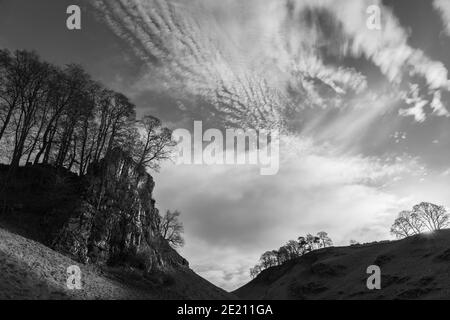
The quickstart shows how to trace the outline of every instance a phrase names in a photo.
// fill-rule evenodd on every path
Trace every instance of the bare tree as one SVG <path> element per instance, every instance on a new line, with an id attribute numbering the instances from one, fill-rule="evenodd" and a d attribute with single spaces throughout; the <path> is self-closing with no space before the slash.
<path id="1" fill-rule="evenodd" d="M 281 247 L 277 250 L 274 250 L 272 251 L 274 255 L 276 258 L 276 265 L 280 265 L 289 260 L 289 258 L 288 253 L 285 247 Z"/>
<path id="2" fill-rule="evenodd" d="M 168 210 L 164 216 L 160 218 L 159 227 L 159 231 L 162 237 L 169 242 L 172 247 L 180 247 L 184 245 L 184 240 L 182 236 L 184 229 L 182 224 L 179 220 L 180 212 L 176 210 L 172 212 Z"/>
<path id="3" fill-rule="evenodd" d="M 413 214 L 417 215 L 418 218 L 421 222 L 423 227 L 429 231 L 433 231 L 442 229 L 447 227 L 449 223 L 449 216 L 446 210 L 443 206 L 436 205 L 431 203 L 423 202 L 413 207 Z"/>
<path id="4" fill-rule="evenodd" d="M 449 216 L 444 207 L 433 204 L 431 203 L 423 202 L 413 207 L 412 211 L 401 211 L 391 227 L 391 233 L 398 238 L 404 238 L 412 235 L 419 234 L 426 231 L 432 231 L 439 230 L 448 226 L 449 220 Z"/>
<path id="5" fill-rule="evenodd" d="M 258 265 L 254 266 L 254 267 L 250 269 L 250 275 L 252 279 L 257 277 L 256 276 L 261 272 L 261 267 Z"/>
<path id="6" fill-rule="evenodd" d="M 166 160 L 170 158 L 172 150 L 171 149 L 175 144 L 172 138 L 172 132 L 168 128 L 162 127 L 160 120 L 152 116 L 146 115 L 138 123 L 138 130 L 141 136 L 141 138 L 135 146 L 134 157 L 138 165 L 141 165 L 151 169 L 157 170 L 159 169 L 159 165 L 162 160 Z"/>
<path id="7" fill-rule="evenodd" d="M 289 259 L 293 259 L 302 255 L 304 251 L 304 249 L 300 243 L 296 241 L 293 240 L 289 240 L 284 247 L 285 247 L 288 253 L 289 257 Z"/>
<path id="8" fill-rule="evenodd" d="M 16 88 L 18 84 L 19 80 L 19 75 L 14 72 L 15 68 L 14 66 L 13 59 L 9 51 L 5 50 L 0 50 L 0 116 L 1 120 L 0 129 L 0 142 L 10 122 L 12 116 L 19 102 L 20 92 Z"/>
<path id="9" fill-rule="evenodd" d="M 306 239 L 306 246 L 309 252 L 310 251 L 317 249 L 315 248 L 320 246 L 320 241 L 319 237 L 311 235 L 312 234 L 307 234 Z"/>
<path id="10" fill-rule="evenodd" d="M 298 241 L 291 240 L 277 250 L 267 251 L 261 255 L 259 262 L 255 267 L 250 269 L 250 274 L 252 278 L 256 277 L 261 271 L 271 267 L 284 264 L 286 262 L 299 257 L 315 249 L 332 245 L 332 240 L 329 238 L 327 233 L 322 231 L 315 236 L 309 234 L 305 237 L 298 237 Z"/>
<path id="11" fill-rule="evenodd" d="M 300 247 L 302 251 L 302 254 L 306 253 L 304 252 L 310 251 L 310 250 L 306 237 L 300 236 L 297 240 Z"/>
<path id="12" fill-rule="evenodd" d="M 266 269 L 273 266 L 276 266 L 277 262 L 276 253 L 275 255 L 273 251 L 267 251 L 261 255 L 260 260 L 260 265 L 262 269 Z"/>
<path id="13" fill-rule="evenodd" d="M 114 93 L 112 101 L 111 120 L 110 130 L 107 147 L 105 152 L 108 153 L 114 147 L 121 144 L 122 137 L 129 129 L 132 124 L 135 120 L 135 106 L 131 103 L 127 97 L 122 94 L 118 93 Z"/>
<path id="14" fill-rule="evenodd" d="M 319 247 L 326 248 L 324 247 L 329 247 L 333 245 L 333 243 L 331 239 L 326 232 L 322 231 L 317 233 L 317 237 L 319 238 Z"/>
<path id="15" fill-rule="evenodd" d="M 65 168 L 81 175 L 85 174 L 90 164 L 97 162 L 111 150 L 117 147 L 132 155 L 137 164 L 146 168 L 157 170 L 161 162 L 170 158 L 173 147 L 176 143 L 172 139 L 172 131 L 163 127 L 160 120 L 149 115 L 136 122 L 135 105 L 124 95 L 105 88 L 90 77 L 81 66 L 73 64 L 60 67 L 42 61 L 36 53 L 27 51 L 16 51 L 12 53 L 6 50 L 0 50 L 0 125 L 1 161 L 8 160 L 11 164 L 11 172 L 23 162 L 43 163 Z"/>
<path id="16" fill-rule="evenodd" d="M 38 163 L 42 160 L 44 163 L 48 163 L 52 150 L 55 146 L 55 139 L 58 133 L 61 133 L 59 144 L 60 149 L 65 147 L 69 137 L 68 132 L 73 132 L 78 119 L 82 117 L 84 112 L 88 106 L 85 102 L 88 95 L 85 88 L 92 83 L 89 75 L 79 66 L 75 65 L 69 65 L 62 69 L 52 66 L 47 82 L 49 88 L 46 103 L 43 107 L 45 111 L 45 117 L 43 117 L 40 124 L 41 128 L 36 136 L 35 142 L 40 142 L 35 156 L 34 163 Z M 59 130 L 62 128 L 66 130 Z"/>
<path id="17" fill-rule="evenodd" d="M 391 233 L 398 238 L 402 238 L 410 236 L 415 234 L 419 234 L 422 229 L 422 223 L 418 218 L 416 213 L 409 211 L 401 211 L 391 227 Z"/>
<path id="18" fill-rule="evenodd" d="M 13 96 L 18 95 L 17 99 L 14 108 L 11 119 L 14 145 L 14 149 L 12 154 L 11 167 L 16 168 L 19 164 L 24 152 L 27 140 L 38 118 L 39 110 L 45 102 L 45 99 L 48 92 L 47 80 L 50 72 L 50 65 L 41 61 L 38 55 L 34 52 L 22 51 L 16 51 L 12 58 L 12 62 L 9 68 L 11 74 L 8 83 Z M 14 105 L 10 100 L 10 106 Z"/>

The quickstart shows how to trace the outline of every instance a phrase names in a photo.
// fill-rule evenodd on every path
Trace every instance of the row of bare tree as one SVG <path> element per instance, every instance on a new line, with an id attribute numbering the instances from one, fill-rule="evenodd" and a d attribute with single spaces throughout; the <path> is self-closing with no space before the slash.
<path id="1" fill-rule="evenodd" d="M 449 215 L 444 207 L 442 206 L 426 202 L 423 202 L 414 206 L 412 210 L 400 212 L 391 228 L 391 233 L 398 238 L 403 238 L 425 232 L 431 232 L 449 227 Z"/>
<path id="2" fill-rule="evenodd" d="M 318 232 L 316 236 L 309 234 L 305 237 L 301 236 L 296 240 L 291 240 L 277 250 L 267 251 L 261 255 L 259 264 L 250 269 L 250 275 L 253 279 L 262 271 L 268 268 L 284 264 L 286 262 L 299 257 L 307 253 L 317 249 L 328 247 L 333 245 L 333 242 L 326 232 Z"/>
<path id="3" fill-rule="evenodd" d="M 120 147 L 131 154 L 137 163 L 152 169 L 157 169 L 161 160 L 169 158 L 173 143 L 170 130 L 163 127 L 158 119 L 147 115 L 142 120 L 136 121 L 135 107 L 125 95 L 105 88 L 97 82 L 79 66 L 73 64 L 62 67 L 56 66 L 44 61 L 34 52 L 0 50 L 0 162 L 8 162 L 13 170 L 23 163 L 50 164 L 59 167 L 64 167 L 81 175 L 85 174 L 89 164 L 98 161 L 110 150 L 115 147 Z"/>

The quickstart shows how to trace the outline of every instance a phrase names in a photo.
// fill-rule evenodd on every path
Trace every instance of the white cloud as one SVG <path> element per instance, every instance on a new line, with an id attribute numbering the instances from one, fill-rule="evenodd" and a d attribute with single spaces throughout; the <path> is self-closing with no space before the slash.
<path id="1" fill-rule="evenodd" d="M 278 248 L 288 240 L 309 232 L 317 232 L 324 229 L 331 235 L 337 244 L 345 244 L 363 229 L 364 233 L 359 234 L 358 240 L 365 241 L 389 237 L 389 224 L 395 215 L 405 204 L 405 198 L 384 190 L 386 183 L 395 181 L 397 177 L 413 176 L 422 172 L 415 160 L 383 160 L 355 155 L 340 155 L 328 149 L 314 147 L 310 142 L 291 136 L 282 149 L 282 160 L 279 174 L 275 176 L 260 176 L 256 167 L 246 166 L 167 166 L 156 177 L 156 197 L 160 209 L 181 209 L 185 226 L 187 245 L 182 250 L 196 271 L 215 283 L 233 289 L 248 280 L 248 268 L 257 262 L 259 255 L 266 250 Z"/>
<path id="2" fill-rule="evenodd" d="M 441 17 L 444 27 L 445 32 L 450 36 L 450 1 L 448 0 L 434 0 L 433 3 L 434 8 L 440 13 Z"/>
<path id="3" fill-rule="evenodd" d="M 284 150 L 279 175 L 262 177 L 255 166 L 166 166 L 158 176 L 155 197 L 161 210 L 181 209 L 186 231 L 187 245 L 182 251 L 197 271 L 217 284 L 233 289 L 248 279 L 247 270 L 264 250 L 277 248 L 286 241 L 305 233 L 326 230 L 338 244 L 347 244 L 352 237 L 361 242 L 389 237 L 389 225 L 397 212 L 412 205 L 419 197 L 442 200 L 441 191 L 428 184 L 434 176 L 429 174 L 420 187 L 417 182 L 427 174 L 412 157 L 384 159 L 359 155 L 363 139 L 371 128 L 381 125 L 378 121 L 403 99 L 410 108 L 400 110 L 400 115 L 413 116 L 418 123 L 426 120 L 425 106 L 429 105 L 436 116 L 449 116 L 440 95 L 449 89 L 448 71 L 441 62 L 430 59 L 420 49 L 412 48 L 408 43 L 409 34 L 390 10 L 376 0 L 290 0 L 286 2 L 277 0 L 219 1 L 194 0 L 188 4 L 183 0 L 132 0 L 110 1 L 96 0 L 95 4 L 115 33 L 130 44 L 135 53 L 148 64 L 150 71 L 143 75 L 136 87 L 137 91 L 149 89 L 168 92 L 174 96 L 185 98 L 180 103 L 184 109 L 196 107 L 185 101 L 201 98 L 215 120 L 244 126 L 272 126 L 284 121 L 286 108 L 301 109 L 306 106 L 332 106 L 341 108 L 330 122 L 328 113 L 324 113 L 301 125 L 302 139 L 290 135 L 291 143 Z M 382 90 L 383 86 L 369 87 L 366 76 L 354 68 L 344 67 L 323 57 L 324 50 L 338 60 L 345 57 L 364 58 L 376 65 L 385 77 L 389 90 Z M 379 32 L 366 27 L 366 7 L 377 3 L 382 10 L 382 28 Z M 412 85 L 409 94 L 403 96 L 399 88 L 413 76 L 424 78 L 425 86 Z M 448 190 L 448 184 L 443 184 L 440 190 Z M 320 25 L 325 20 L 329 26 Z"/>
<path id="4" fill-rule="evenodd" d="M 196 0 L 188 3 L 177 0 L 124 0 L 115 2 L 98 0 L 93 3 L 103 14 L 105 20 L 116 34 L 128 42 L 137 55 L 152 66 L 151 77 L 162 77 L 161 83 L 167 83 L 170 91 L 183 90 L 187 94 L 199 96 L 206 100 L 214 117 L 224 122 L 241 126 L 268 127 L 278 125 L 284 121 L 284 110 L 289 107 L 322 106 L 341 106 L 343 101 L 332 97 L 339 97 L 349 92 L 359 93 L 368 87 L 365 76 L 356 70 L 323 62 L 322 50 L 326 49 L 339 57 L 345 56 L 364 57 L 372 61 L 391 83 L 399 84 L 411 75 L 419 75 L 425 79 L 430 91 L 449 90 L 448 71 L 441 62 L 431 60 L 419 49 L 412 48 L 408 43 L 409 34 L 401 25 L 390 9 L 383 6 L 380 0 L 352 0 L 344 1 L 322 0 L 291 0 L 287 2 L 275 0 L 223 1 Z M 370 30 L 366 27 L 367 7 L 374 4 L 381 6 L 382 30 Z M 415 103 L 411 109 L 402 113 L 412 115 L 419 121 L 425 120 L 424 103 Z M 448 115 L 438 98 L 439 93 L 435 93 L 432 105 L 437 116 Z M 155 80 L 146 82 L 143 76 L 142 88 L 155 86 Z M 329 25 L 327 31 L 322 30 L 325 19 Z M 435 1 L 436 6 L 443 7 L 444 1 Z M 332 90 L 325 94 L 326 87 Z"/>
<path id="5" fill-rule="evenodd" d="M 382 5 L 381 1 L 365 0 L 367 1 L 353 0 L 343 2 L 325 1 L 296 1 L 300 8 L 304 6 L 322 6 L 335 14 L 338 20 L 343 26 L 344 31 L 348 37 L 345 45 L 348 53 L 354 56 L 364 56 L 372 61 L 391 82 L 399 84 L 409 75 L 421 75 L 426 81 L 429 89 L 435 92 L 431 107 L 433 108 L 436 116 L 448 116 L 449 112 L 445 108 L 440 101 L 440 90 L 450 90 L 450 83 L 448 76 L 448 71 L 442 62 L 430 60 L 420 49 L 415 49 L 408 45 L 408 33 L 403 29 L 398 20 L 391 11 Z M 369 30 L 366 26 L 367 17 L 366 12 L 367 6 L 377 4 L 381 9 L 382 30 Z M 413 115 L 417 121 L 422 122 L 427 118 L 423 107 L 430 102 L 420 96 L 420 101 L 416 102 L 410 110 L 402 110 L 401 115 Z"/>
<path id="6" fill-rule="evenodd" d="M 422 98 L 419 93 L 419 86 L 416 84 L 410 86 L 410 91 L 409 96 L 404 95 L 404 101 L 409 105 L 413 107 L 405 109 L 400 109 L 399 114 L 403 116 L 413 116 L 417 122 L 422 122 L 426 120 L 426 116 L 424 108 L 428 103 L 428 101 Z"/>
<path id="7" fill-rule="evenodd" d="M 362 54 L 371 59 L 390 80 L 397 83 L 401 81 L 407 68 L 411 68 L 412 72 L 424 76 L 429 86 L 434 89 L 449 87 L 448 74 L 447 70 L 441 62 L 433 61 L 426 56 L 421 50 L 412 48 L 408 44 L 408 33 L 402 28 L 397 19 L 390 10 L 383 6 L 381 1 L 375 1 L 369 0 L 365 1 L 353 0 L 344 2 L 346 5 L 336 9 L 345 29 L 352 37 L 349 46 L 349 51 L 354 55 Z M 365 26 L 367 15 L 362 14 L 368 6 L 376 2 L 381 9 L 382 23 L 381 31 L 375 30 L 370 30 Z"/>
<path id="8" fill-rule="evenodd" d="M 450 113 L 443 104 L 441 98 L 441 91 L 437 90 L 439 91 L 434 92 L 433 99 L 431 103 L 430 102 L 430 106 L 433 110 L 433 112 L 439 116 L 443 116 L 450 117 Z"/>

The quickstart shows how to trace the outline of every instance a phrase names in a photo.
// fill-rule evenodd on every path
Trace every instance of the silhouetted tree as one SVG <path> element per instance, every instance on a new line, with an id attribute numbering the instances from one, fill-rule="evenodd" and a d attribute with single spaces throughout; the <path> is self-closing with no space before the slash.
<path id="1" fill-rule="evenodd" d="M 274 255 L 274 251 L 267 251 L 261 255 L 260 260 L 260 264 L 262 269 L 266 269 L 270 267 L 278 265 L 277 264 L 277 258 L 275 253 Z"/>
<path id="2" fill-rule="evenodd" d="M 150 169 L 158 169 L 160 162 L 170 158 L 173 144 L 172 133 L 168 128 L 164 128 L 157 118 L 147 116 L 136 122 L 135 107 L 125 95 L 105 88 L 90 77 L 79 65 L 71 64 L 61 67 L 55 66 L 41 60 L 36 53 L 27 51 L 16 51 L 12 53 L 6 50 L 0 50 L 0 161 L 9 161 L 12 169 L 25 162 L 51 164 L 57 167 L 64 167 L 81 175 L 85 174 L 90 164 L 98 161 L 114 148 L 118 147 L 132 155 L 138 164 Z"/>
<path id="3" fill-rule="evenodd" d="M 165 215 L 161 217 L 158 228 L 161 235 L 165 240 L 167 240 L 172 247 L 180 247 L 184 245 L 184 240 L 182 236 L 184 229 L 182 224 L 180 220 L 179 221 L 180 212 L 176 210 L 172 212 L 168 210 Z"/>
<path id="4" fill-rule="evenodd" d="M 33 52 L 21 51 L 16 51 L 12 60 L 13 62 L 11 66 L 13 74 L 9 82 L 12 90 L 18 92 L 17 106 L 12 115 L 12 120 L 13 150 L 11 160 L 11 166 L 14 170 L 19 164 L 21 159 L 24 154 L 26 143 L 31 131 L 37 120 L 39 110 L 45 103 L 45 99 L 49 89 L 47 80 L 49 76 L 50 68 L 49 64 L 42 62 L 37 54 Z"/>
<path id="5" fill-rule="evenodd" d="M 306 246 L 308 251 L 311 251 L 319 247 L 320 240 L 319 237 L 314 236 L 310 234 L 307 234 L 306 239 Z"/>
<path id="6" fill-rule="evenodd" d="M 333 243 L 331 239 L 326 232 L 322 231 L 317 233 L 317 237 L 319 238 L 319 247 L 325 248 L 333 245 Z"/>
<path id="7" fill-rule="evenodd" d="M 289 259 L 293 259 L 302 255 L 304 251 L 304 249 L 300 243 L 296 241 L 292 240 L 291 240 L 287 242 L 287 243 L 284 247 L 287 251 Z"/>
<path id="8" fill-rule="evenodd" d="M 416 213 L 409 211 L 401 211 L 391 227 L 391 233 L 395 235 L 398 238 L 402 238 L 410 236 L 415 234 L 419 234 L 422 229 L 422 222 L 418 218 Z"/>
<path id="9" fill-rule="evenodd" d="M 20 93 L 19 87 L 20 81 L 18 72 L 14 71 L 18 69 L 18 62 L 13 60 L 11 53 L 7 50 L 0 50 L 0 121 L 1 119 L 0 128 L 0 141 L 1 141 L 13 115 L 19 103 Z"/>
<path id="10" fill-rule="evenodd" d="M 449 215 L 444 207 L 430 203 L 424 202 L 414 206 L 412 211 L 401 211 L 391 227 L 391 233 L 398 238 L 402 238 L 421 233 L 422 232 L 439 230 L 448 226 L 449 222 Z"/>
<path id="11" fill-rule="evenodd" d="M 142 117 L 142 120 L 138 121 L 138 130 L 141 135 L 141 137 L 136 144 L 134 154 L 135 159 L 138 164 L 157 170 L 161 161 L 169 159 L 171 155 L 171 147 L 175 146 L 175 142 L 172 138 L 172 132 L 167 128 L 163 127 L 160 120 L 152 116 L 147 116 Z"/>
<path id="12" fill-rule="evenodd" d="M 413 214 L 417 215 L 418 218 L 421 222 L 423 227 L 429 231 L 433 231 L 442 229 L 447 227 L 449 223 L 449 216 L 445 208 L 441 206 L 435 204 L 423 202 L 413 207 Z"/>
<path id="13" fill-rule="evenodd" d="M 252 279 L 256 277 L 261 271 L 261 267 L 258 265 L 254 266 L 254 267 L 250 269 L 250 275 Z"/>
<path id="14" fill-rule="evenodd" d="M 280 265 L 289 260 L 289 256 L 288 252 L 284 246 L 282 247 L 281 247 L 277 250 L 273 250 L 273 253 L 276 257 L 276 265 Z"/>
<path id="15" fill-rule="evenodd" d="M 260 257 L 259 264 L 249 270 L 252 278 L 256 277 L 261 271 L 274 266 L 281 265 L 290 260 L 297 258 L 310 251 L 324 247 L 331 246 L 332 242 L 327 233 L 322 231 L 315 236 L 309 234 L 305 237 L 298 237 L 298 241 L 291 240 L 277 250 L 267 251 Z"/>

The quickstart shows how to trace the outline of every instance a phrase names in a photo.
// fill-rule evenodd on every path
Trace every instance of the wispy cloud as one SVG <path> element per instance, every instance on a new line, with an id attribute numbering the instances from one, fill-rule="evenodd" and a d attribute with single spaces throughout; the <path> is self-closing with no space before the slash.
<path id="1" fill-rule="evenodd" d="M 400 156 L 383 146 L 382 155 L 368 156 L 363 154 L 363 147 L 375 145 L 382 139 L 400 141 L 399 132 L 406 138 L 405 128 L 396 127 L 406 116 L 421 124 L 431 117 L 446 117 L 450 115 L 444 102 L 449 90 L 448 70 L 442 62 L 434 60 L 410 44 L 410 30 L 379 0 L 250 0 L 246 1 L 172 0 L 97 0 L 92 3 L 114 33 L 129 44 L 136 56 L 146 63 L 148 69 L 135 87 L 139 90 L 159 90 L 176 97 L 181 110 L 199 108 L 204 118 L 239 127 L 287 127 L 286 138 L 293 140 L 281 153 L 283 159 L 278 176 L 260 177 L 256 168 L 221 166 L 166 166 L 159 175 L 155 196 L 161 209 L 181 209 L 185 218 L 187 245 L 183 250 L 196 270 L 211 280 L 232 289 L 247 279 L 247 268 L 257 260 L 259 254 L 303 233 L 326 229 L 339 244 L 346 244 L 351 237 L 363 241 L 388 237 L 389 225 L 397 212 L 414 204 L 418 196 L 440 194 L 430 183 L 426 165 L 420 164 L 420 159 L 407 154 Z M 381 8 L 381 30 L 369 30 L 366 25 L 368 6 L 374 4 Z M 371 74 L 361 64 L 378 69 L 381 80 L 371 81 Z M 444 10 L 448 2 L 434 1 L 446 22 Z M 384 129 L 384 138 L 373 133 L 376 127 Z M 448 184 L 443 183 L 442 190 L 448 190 Z"/>
<path id="2" fill-rule="evenodd" d="M 448 91 L 450 87 L 450 82 L 448 78 L 448 71 L 442 62 L 432 60 L 426 56 L 422 50 L 413 48 L 408 43 L 409 34 L 400 24 L 394 14 L 379 1 L 368 0 L 364 1 L 357 0 L 343 1 L 322 0 L 324 1 L 294 1 L 299 12 L 309 7 L 326 9 L 334 14 L 345 35 L 343 44 L 340 49 L 344 55 L 348 54 L 356 57 L 363 56 L 373 62 L 387 78 L 391 83 L 400 84 L 414 74 L 423 77 L 427 84 L 429 92 L 433 93 L 432 107 L 438 116 L 449 116 L 448 112 L 442 104 L 440 90 Z M 366 10 L 372 4 L 378 5 L 381 10 L 381 30 L 371 30 L 366 27 L 367 17 Z M 423 121 L 426 116 L 424 108 L 429 102 L 426 98 L 422 98 L 421 102 L 414 104 L 412 110 L 403 112 L 402 115 L 414 115 L 416 120 Z"/>
<path id="3" fill-rule="evenodd" d="M 95 1 L 94 5 L 105 15 L 103 17 L 117 35 L 128 42 L 137 55 L 151 66 L 154 75 L 161 77 L 161 81 L 166 81 L 170 83 L 170 90 L 184 90 L 184 93 L 200 96 L 215 107 L 216 116 L 220 117 L 225 123 L 238 123 L 243 126 L 275 126 L 280 119 L 279 113 L 281 108 L 280 93 L 275 86 L 269 86 L 267 79 L 240 67 L 239 61 L 233 61 L 232 52 L 233 45 L 229 42 L 225 44 L 216 39 L 211 32 L 219 27 L 212 22 L 208 22 L 208 15 L 190 14 L 191 10 L 184 10 L 184 5 L 175 1 L 154 0 L 156 1 Z M 203 8 L 195 7 L 201 12 Z"/>
<path id="4" fill-rule="evenodd" d="M 425 116 L 424 107 L 430 102 L 437 116 L 448 115 L 440 100 L 440 91 L 449 89 L 448 71 L 441 62 L 431 60 L 419 49 L 412 48 L 408 43 L 409 34 L 399 23 L 394 14 L 379 1 L 367 0 L 334 1 L 328 0 L 245 1 L 230 0 L 223 2 L 197 0 L 188 4 L 177 0 L 130 0 L 112 1 L 95 0 L 94 4 L 108 24 L 117 35 L 128 42 L 137 55 L 151 66 L 152 73 L 170 84 L 170 90 L 183 89 L 185 93 L 200 97 L 210 104 L 210 113 L 225 122 L 242 126 L 265 127 L 278 126 L 284 123 L 287 110 L 311 106 L 342 106 L 342 97 L 349 93 L 359 93 L 367 88 L 366 77 L 353 68 L 340 66 L 324 62 L 324 51 L 341 59 L 346 56 L 363 57 L 373 62 L 392 84 L 399 85 L 413 76 L 419 76 L 425 79 L 429 91 L 433 96 L 433 100 L 423 97 L 425 103 L 415 104 L 410 111 L 404 111 L 403 115 L 412 115 L 421 122 Z M 369 30 L 366 26 L 368 5 L 380 5 L 382 17 L 382 30 Z M 442 7 L 442 1 L 435 1 Z"/>

